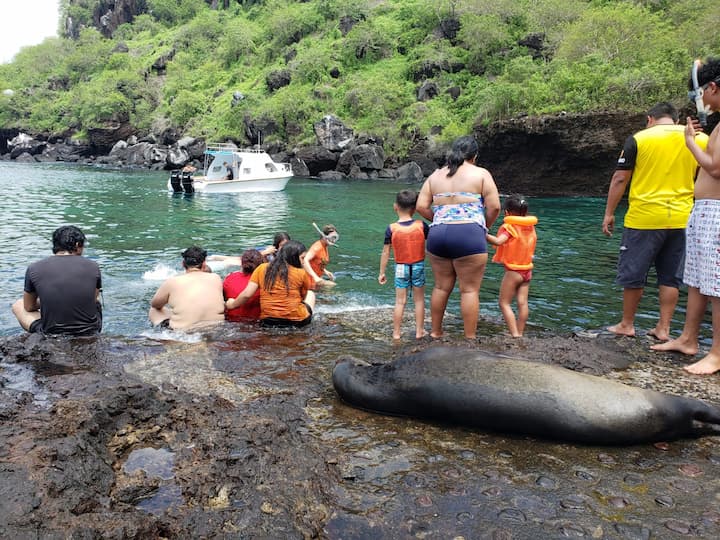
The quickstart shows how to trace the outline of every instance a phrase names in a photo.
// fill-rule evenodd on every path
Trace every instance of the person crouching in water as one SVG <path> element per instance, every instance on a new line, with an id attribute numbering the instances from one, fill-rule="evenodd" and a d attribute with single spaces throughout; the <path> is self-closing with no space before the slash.
<path id="1" fill-rule="evenodd" d="M 303 267 L 313 279 L 315 288 L 320 287 L 326 288 L 335 286 L 334 277 L 333 273 L 326 269 L 330 261 L 328 245 L 335 246 L 339 238 L 339 234 L 335 226 L 331 224 L 327 224 L 320 230 L 314 222 L 313 225 L 321 235 L 321 238 L 313 243 L 310 247 L 303 261 Z"/>
<path id="2" fill-rule="evenodd" d="M 310 324 L 315 303 L 315 295 L 312 289 L 314 284 L 313 280 L 304 268 L 301 261 L 307 249 L 302 243 L 291 240 L 283 245 L 272 262 L 260 264 L 254 271 L 245 289 L 235 298 L 228 298 L 225 303 L 226 309 L 232 310 L 244 304 L 259 290 L 260 294 L 260 321 L 263 326 L 300 327 Z"/>
<path id="3" fill-rule="evenodd" d="M 504 207 L 504 220 L 496 236 L 487 234 L 488 243 L 498 247 L 492 261 L 503 264 L 506 269 L 501 284 L 498 303 L 511 335 L 515 337 L 522 337 L 529 315 L 528 302 L 530 283 L 532 277 L 533 259 L 537 239 L 535 225 L 538 221 L 535 216 L 527 216 L 528 204 L 521 196 L 513 195 L 506 200 Z M 518 313 L 516 318 L 511 305 L 514 297 L 516 300 Z"/>

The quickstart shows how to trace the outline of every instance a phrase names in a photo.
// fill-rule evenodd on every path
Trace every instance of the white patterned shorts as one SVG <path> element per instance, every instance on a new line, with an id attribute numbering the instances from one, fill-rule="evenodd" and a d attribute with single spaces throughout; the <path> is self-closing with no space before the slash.
<path id="1" fill-rule="evenodd" d="M 683 281 L 689 286 L 698 288 L 702 295 L 720 297 L 720 200 L 710 200 L 704 199 L 695 201 L 694 206 L 687 225 L 686 256 Z"/>

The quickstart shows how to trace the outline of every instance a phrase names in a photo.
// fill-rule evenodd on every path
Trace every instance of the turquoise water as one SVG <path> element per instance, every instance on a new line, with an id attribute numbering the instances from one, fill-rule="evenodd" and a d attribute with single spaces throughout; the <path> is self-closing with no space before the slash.
<path id="1" fill-rule="evenodd" d="M 0 181 L 5 187 L 0 207 L 4 219 L 0 225 L 0 237 L 5 247 L 0 273 L 4 286 L 0 293 L 5 309 L 0 310 L 0 336 L 21 333 L 8 306 L 22 294 L 24 272 L 28 263 L 51 254 L 51 232 L 58 226 L 69 223 L 79 225 L 90 238 L 85 254 L 99 262 L 104 278 L 105 333 L 132 336 L 148 330 L 147 310 L 151 296 L 164 278 L 180 270 L 180 251 L 194 243 L 205 247 L 210 253 L 239 254 L 243 249 L 269 243 L 275 231 L 285 230 L 308 245 L 318 237 L 311 223 L 335 223 L 341 236 L 338 246 L 331 249 L 331 268 L 339 285 L 319 300 L 318 313 L 366 311 L 368 318 L 377 317 L 378 308 L 390 307 L 395 299 L 392 284 L 379 286 L 377 276 L 384 229 L 395 218 L 392 208 L 395 192 L 408 186 L 382 181 L 323 181 L 293 177 L 283 193 L 174 195 L 166 192 L 166 172 L 113 170 L 58 164 L 24 164 L 0 161 Z M 563 332 L 606 325 L 619 321 L 622 292 L 613 284 L 620 233 L 608 240 L 600 231 L 604 204 L 603 198 L 530 198 L 531 212 L 539 217 L 535 273 L 531 288 L 531 324 L 540 329 Z M 501 318 L 495 302 L 503 268 L 490 264 L 481 293 L 481 317 L 495 321 Z M 650 286 L 640 308 L 638 328 L 649 328 L 654 322 L 656 290 Z M 449 325 L 458 314 L 456 291 L 449 306 Z M 674 330 L 679 332 L 682 322 L 682 310 L 678 310 Z M 428 300 L 433 277 L 429 272 Z"/>

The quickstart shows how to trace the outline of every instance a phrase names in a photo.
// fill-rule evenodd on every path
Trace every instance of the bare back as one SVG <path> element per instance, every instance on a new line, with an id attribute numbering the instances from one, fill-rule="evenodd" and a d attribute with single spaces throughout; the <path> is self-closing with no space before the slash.
<path id="1" fill-rule="evenodd" d="M 694 195 L 696 200 L 707 199 L 720 200 L 720 177 L 716 177 L 712 175 L 702 167 L 700 167 L 695 185 Z M 713 162 L 720 161 L 720 127 L 716 127 L 712 132 L 708 141 L 706 152 L 710 157 Z"/>
<path id="2" fill-rule="evenodd" d="M 184 274 L 170 278 L 160 287 L 151 302 L 152 307 L 159 309 L 166 303 L 171 309 L 170 326 L 174 329 L 185 329 L 202 322 L 214 322 L 224 320 L 224 299 L 222 289 L 222 280 L 219 275 L 200 271 L 189 271 Z"/>
<path id="3" fill-rule="evenodd" d="M 484 199 L 486 226 L 491 226 L 499 214 L 500 208 L 499 194 L 493 178 L 489 171 L 465 161 L 459 168 L 454 175 L 448 176 L 449 168 L 445 167 L 436 170 L 428 178 L 421 189 L 417 202 L 417 212 L 427 219 L 432 219 L 433 213 L 430 206 L 454 204 L 477 201 L 477 198 L 464 193 L 482 195 Z"/>

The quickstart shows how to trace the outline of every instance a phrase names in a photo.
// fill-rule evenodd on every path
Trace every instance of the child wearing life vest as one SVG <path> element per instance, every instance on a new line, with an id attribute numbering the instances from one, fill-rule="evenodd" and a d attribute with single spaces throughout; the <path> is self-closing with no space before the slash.
<path id="1" fill-rule="evenodd" d="M 529 315 L 528 298 L 533 266 L 533 259 L 537 238 L 535 230 L 535 225 L 538 221 L 536 217 L 527 215 L 528 205 L 524 198 L 514 195 L 507 198 L 504 207 L 504 220 L 496 236 L 487 234 L 488 243 L 498 247 L 492 261 L 503 264 L 505 268 L 504 276 L 501 284 L 498 303 L 511 335 L 515 337 L 522 337 Z M 517 304 L 517 319 L 512 308 L 513 298 Z"/>
<path id="2" fill-rule="evenodd" d="M 425 241 L 430 227 L 422 220 L 413 220 L 418 192 L 405 190 L 398 193 L 393 207 L 399 219 L 386 228 L 383 250 L 381 255 L 378 282 L 382 285 L 387 282 L 386 269 L 392 248 L 395 261 L 395 283 L 396 295 L 393 316 L 393 339 L 400 339 L 403 314 L 407 300 L 408 289 L 412 287 L 415 311 L 416 338 L 419 339 L 425 336 L 424 325 L 425 308 L 424 303 L 425 275 L 424 265 L 425 251 Z"/>

